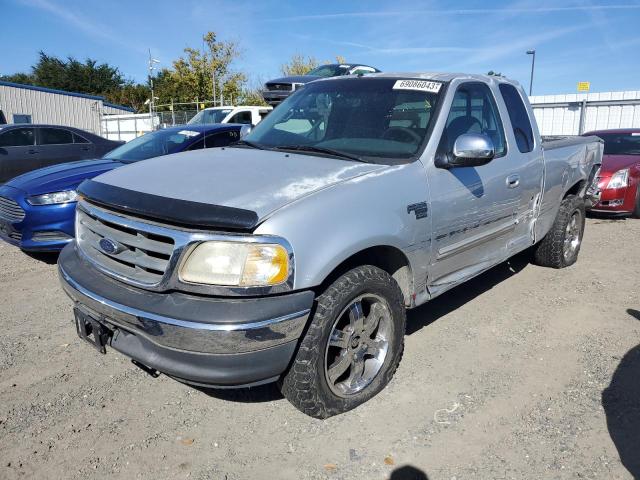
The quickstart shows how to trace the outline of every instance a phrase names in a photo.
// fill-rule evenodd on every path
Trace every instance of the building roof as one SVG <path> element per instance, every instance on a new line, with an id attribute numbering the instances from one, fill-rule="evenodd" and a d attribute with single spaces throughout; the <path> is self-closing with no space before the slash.
<path id="1" fill-rule="evenodd" d="M 82 93 L 72 92 L 31 85 L 2 81 L 0 79 L 0 86 L 4 86 L 37 91 L 48 93 L 57 94 L 76 97 L 97 100 L 103 102 L 103 105 L 113 108 L 120 109 L 125 111 L 134 112 L 132 108 L 107 102 L 106 102 L 104 97 L 100 96 L 86 94 Z"/>

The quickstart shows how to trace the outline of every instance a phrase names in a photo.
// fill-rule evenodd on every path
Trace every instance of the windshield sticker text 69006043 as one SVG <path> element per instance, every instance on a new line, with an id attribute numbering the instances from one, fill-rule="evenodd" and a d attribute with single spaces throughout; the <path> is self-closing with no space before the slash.
<path id="1" fill-rule="evenodd" d="M 442 83 L 433 81 L 417 80 L 408 79 L 404 80 L 397 80 L 392 88 L 395 90 L 410 90 L 423 91 L 431 93 L 438 93 L 442 87 Z"/>

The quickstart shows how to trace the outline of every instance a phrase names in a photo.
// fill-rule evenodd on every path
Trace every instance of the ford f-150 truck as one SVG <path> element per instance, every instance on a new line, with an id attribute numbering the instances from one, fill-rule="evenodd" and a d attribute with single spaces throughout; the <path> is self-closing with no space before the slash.
<path id="1" fill-rule="evenodd" d="M 235 147 L 180 153 L 126 166 L 84 182 L 79 189 L 76 240 L 64 249 L 58 261 L 62 286 L 74 302 L 76 332 L 103 353 L 110 346 L 153 375 L 163 373 L 189 384 L 222 387 L 252 386 L 276 380 L 286 398 L 307 415 L 323 418 L 350 410 L 380 392 L 391 379 L 402 355 L 407 309 L 414 308 L 528 248 L 537 264 L 558 268 L 570 266 L 578 259 L 585 223 L 585 204 L 597 196 L 594 184 L 604 147 L 597 137 L 562 138 L 543 143 L 523 89 L 505 78 L 472 74 L 378 74 L 319 80 L 291 95 Z"/>

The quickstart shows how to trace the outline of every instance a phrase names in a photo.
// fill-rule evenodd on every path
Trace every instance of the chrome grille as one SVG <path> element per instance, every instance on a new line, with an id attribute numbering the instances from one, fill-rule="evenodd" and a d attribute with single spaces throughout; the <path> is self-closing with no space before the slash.
<path id="1" fill-rule="evenodd" d="M 292 89 L 292 84 L 282 83 L 267 83 L 266 86 L 268 91 L 291 91 Z"/>
<path id="2" fill-rule="evenodd" d="M 77 242 L 83 253 L 107 272 L 125 280 L 129 280 L 139 284 L 150 285 L 155 285 L 161 282 L 169 264 L 174 248 L 174 242 L 172 238 L 152 233 L 152 225 L 147 229 L 145 223 L 136 221 L 126 226 L 126 221 L 118 222 L 118 216 L 111 214 L 101 215 L 99 209 L 91 209 L 91 213 L 78 207 L 76 221 L 76 236 Z M 100 247 L 100 242 L 104 239 L 117 247 L 112 253 Z"/>
<path id="3" fill-rule="evenodd" d="M 23 220 L 25 216 L 25 213 L 18 203 L 8 198 L 0 196 L 0 218 L 14 222 Z"/>

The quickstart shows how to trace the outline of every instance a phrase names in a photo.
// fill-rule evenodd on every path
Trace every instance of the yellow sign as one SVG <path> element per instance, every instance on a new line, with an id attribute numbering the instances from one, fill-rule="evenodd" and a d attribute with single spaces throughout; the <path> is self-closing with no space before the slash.
<path id="1" fill-rule="evenodd" d="M 588 92 L 590 88 L 590 82 L 585 82 L 587 81 L 583 82 L 578 82 L 577 86 L 577 90 L 581 92 Z"/>
<path id="2" fill-rule="evenodd" d="M 205 109 L 205 104 L 203 103 L 201 103 L 200 106 L 201 109 Z"/>

